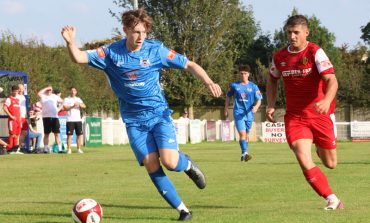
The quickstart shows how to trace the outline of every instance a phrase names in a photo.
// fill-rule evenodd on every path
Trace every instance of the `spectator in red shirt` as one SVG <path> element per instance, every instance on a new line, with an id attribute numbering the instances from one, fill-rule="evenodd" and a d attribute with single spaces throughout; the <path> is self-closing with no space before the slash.
<path id="1" fill-rule="evenodd" d="M 16 85 L 11 87 L 11 94 L 6 100 L 4 104 L 3 108 L 5 112 L 8 116 L 8 123 L 9 135 L 7 148 L 8 152 L 14 152 L 21 153 L 18 151 L 19 143 L 19 134 L 20 136 L 22 126 L 21 125 L 21 117 L 20 102 L 18 97 L 19 87 L 20 86 Z"/>

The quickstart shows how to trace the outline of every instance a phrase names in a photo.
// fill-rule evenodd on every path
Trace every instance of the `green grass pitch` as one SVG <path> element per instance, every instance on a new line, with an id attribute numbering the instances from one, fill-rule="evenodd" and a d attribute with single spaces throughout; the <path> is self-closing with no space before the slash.
<path id="1" fill-rule="evenodd" d="M 183 201 L 193 212 L 194 217 L 192 222 L 218 222 L 223 223 L 246 222 L 251 223 L 256 222 L 267 223 L 298 222 L 327 223 L 369 222 L 370 210 L 370 143 L 357 143 L 343 142 L 338 144 L 338 167 L 334 170 L 329 170 L 319 165 L 324 170 L 334 191 L 345 202 L 345 209 L 329 212 L 323 210 L 325 203 L 323 199 L 317 196 L 306 182 L 293 155 L 286 144 L 250 143 L 250 149 L 253 159 L 246 163 L 240 162 L 240 150 L 237 142 L 214 142 L 208 143 L 182 145 L 181 150 L 190 155 L 200 166 L 206 174 L 208 186 L 200 191 L 184 173 L 166 172 L 176 187 Z M 0 156 L 0 223 L 57 223 L 72 222 L 71 211 L 73 204 L 81 198 L 93 198 L 100 202 L 104 211 L 103 222 L 111 223 L 134 222 L 175 222 L 179 214 L 169 207 L 156 191 L 143 167 L 139 167 L 129 146 L 104 146 L 100 148 L 85 148 L 85 154 L 56 154 L 14 155 Z M 312 151 L 317 164 L 319 161 Z"/>

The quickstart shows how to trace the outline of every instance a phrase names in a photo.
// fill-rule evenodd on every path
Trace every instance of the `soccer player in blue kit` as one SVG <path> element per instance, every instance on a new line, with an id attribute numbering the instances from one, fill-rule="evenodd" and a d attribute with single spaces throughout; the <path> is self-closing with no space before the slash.
<path id="1" fill-rule="evenodd" d="M 230 101 L 230 97 L 234 97 L 234 104 L 233 111 L 234 119 L 237 130 L 239 134 L 239 142 L 241 150 L 241 160 L 246 162 L 253 157 L 248 153 L 249 141 L 249 135 L 252 125 L 254 119 L 254 115 L 257 111 L 261 104 L 262 96 L 257 85 L 249 81 L 250 70 L 251 70 L 249 65 L 240 65 L 239 67 L 240 81 L 235 82 L 231 83 L 225 100 L 225 107 L 224 112 L 226 119 L 228 116 L 228 110 Z"/>
<path id="2" fill-rule="evenodd" d="M 178 220 L 183 221 L 192 219 L 192 214 L 182 201 L 173 185 L 162 169 L 161 164 L 171 171 L 184 172 L 194 181 L 198 188 L 203 189 L 206 185 L 206 178 L 200 169 L 190 157 L 179 151 L 174 127 L 171 116 L 172 112 L 169 108 L 159 82 L 161 68 L 172 68 L 183 69 L 191 73 L 203 82 L 214 97 L 218 97 L 222 94 L 220 86 L 211 80 L 203 68 L 174 51 L 164 46 L 162 42 L 151 40 L 145 40 L 153 22 L 144 9 L 126 11 L 122 16 L 123 30 L 126 35 L 126 38 L 93 50 L 82 51 L 77 48 L 75 41 L 76 29 L 72 26 L 64 26 L 61 32 L 73 61 L 80 64 L 88 64 L 105 72 L 112 88 L 119 100 L 120 112 L 126 127 L 131 147 L 139 163 L 145 167 L 152 181 L 161 195 L 171 206 L 179 211 L 180 215 Z"/>

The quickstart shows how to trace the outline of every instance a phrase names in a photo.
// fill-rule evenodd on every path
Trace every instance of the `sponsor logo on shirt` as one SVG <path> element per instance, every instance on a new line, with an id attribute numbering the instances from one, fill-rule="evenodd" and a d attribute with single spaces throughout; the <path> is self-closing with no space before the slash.
<path id="1" fill-rule="evenodd" d="M 175 51 L 171 49 L 171 51 L 170 49 L 167 55 L 167 58 L 171 60 L 173 60 L 176 54 L 176 52 Z"/>
<path id="2" fill-rule="evenodd" d="M 303 77 L 308 75 L 312 72 L 312 68 L 305 68 L 307 69 L 295 70 L 287 70 L 282 72 L 283 77 Z"/>
<path id="3" fill-rule="evenodd" d="M 321 65 L 323 69 L 327 68 L 332 67 L 332 65 L 330 61 L 331 60 L 324 60 L 326 61 L 321 61 L 320 63 L 320 67 Z"/>
<path id="4" fill-rule="evenodd" d="M 96 49 L 98 57 L 101 58 L 105 58 L 106 54 L 103 47 L 98 48 Z"/>
<path id="5" fill-rule="evenodd" d="M 143 59 L 141 60 L 140 61 L 140 66 L 144 68 L 147 67 L 151 66 L 150 65 L 150 60 L 148 59 Z"/>
<path id="6" fill-rule="evenodd" d="M 145 86 L 145 82 L 135 82 L 133 83 L 125 83 L 124 86 L 127 87 L 131 88 L 134 87 L 140 87 Z"/>

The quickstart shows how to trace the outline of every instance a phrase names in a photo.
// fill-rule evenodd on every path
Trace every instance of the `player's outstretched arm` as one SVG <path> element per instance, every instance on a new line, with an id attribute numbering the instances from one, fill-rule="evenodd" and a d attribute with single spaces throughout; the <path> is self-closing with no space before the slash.
<path id="1" fill-rule="evenodd" d="M 82 51 L 77 47 L 75 42 L 76 28 L 72 26 L 65 26 L 64 28 L 63 26 L 61 33 L 63 37 L 66 42 L 67 47 L 71 58 L 75 63 L 83 64 L 88 63 L 88 58 L 85 52 L 86 51 Z"/>
<path id="2" fill-rule="evenodd" d="M 275 106 L 275 105 L 277 98 L 277 93 L 278 79 L 276 79 L 272 77 L 270 75 L 268 76 L 266 92 L 267 96 L 267 103 L 266 118 L 271 122 L 276 122 L 274 118 Z"/>
<path id="3" fill-rule="evenodd" d="M 203 82 L 214 97 L 218 97 L 221 96 L 222 92 L 220 87 L 219 85 L 214 83 L 209 77 L 205 70 L 200 66 L 196 63 L 192 61 L 188 61 L 185 67 L 185 70 L 191 73 Z"/>

